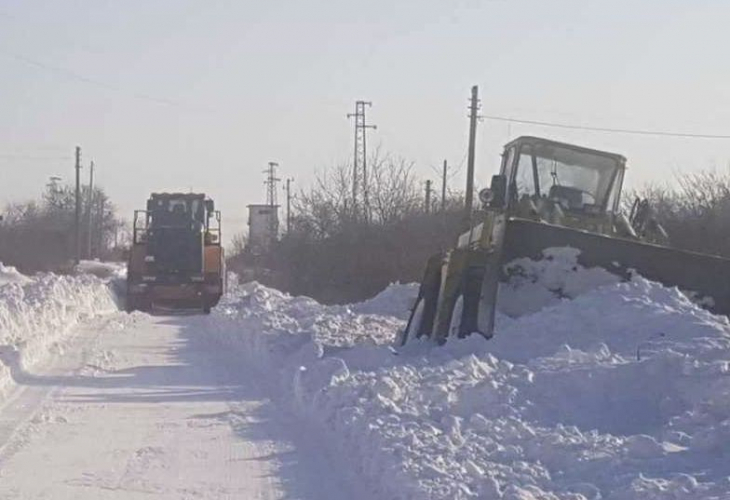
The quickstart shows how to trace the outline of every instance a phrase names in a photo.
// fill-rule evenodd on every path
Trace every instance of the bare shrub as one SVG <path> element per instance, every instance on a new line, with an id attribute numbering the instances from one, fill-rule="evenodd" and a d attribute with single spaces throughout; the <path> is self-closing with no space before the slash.
<path id="1" fill-rule="evenodd" d="M 690 174 L 682 174 L 677 177 L 677 188 L 671 188 L 666 186 L 650 185 L 633 194 L 649 200 L 657 219 L 665 228 L 669 234 L 672 245 L 684 249 L 730 257 L 730 174 L 725 174 L 714 171 L 706 171 Z"/>
<path id="2" fill-rule="evenodd" d="M 394 281 L 410 282 L 419 280 L 428 257 L 434 253 L 449 247 L 453 244 L 461 215 L 459 202 L 449 198 L 446 212 L 423 214 L 422 196 L 411 162 L 377 151 L 368 162 L 370 185 L 370 216 L 366 218 L 361 207 L 352 207 L 351 168 L 344 164 L 318 172 L 312 187 L 300 192 L 293 204 L 292 229 L 265 255 L 231 259 L 228 264 L 240 274 L 292 293 L 310 296 L 327 303 L 351 302 L 372 296 Z M 260 269 L 256 276 L 251 276 L 251 267 Z"/>
<path id="3" fill-rule="evenodd" d="M 8 205 L 3 214 L 3 221 L 0 225 L 0 261 L 6 264 L 15 266 L 24 272 L 47 271 L 62 271 L 70 269 L 75 255 L 75 191 L 69 186 L 50 184 L 40 200 Z M 91 256 L 109 259 L 120 254 L 113 246 L 115 239 L 119 242 L 119 233 L 124 231 L 123 222 L 116 217 L 115 209 L 102 189 L 96 187 L 90 197 L 86 187 L 82 193 L 83 207 L 82 214 L 81 237 L 83 256 L 88 259 L 89 235 L 91 235 Z"/>

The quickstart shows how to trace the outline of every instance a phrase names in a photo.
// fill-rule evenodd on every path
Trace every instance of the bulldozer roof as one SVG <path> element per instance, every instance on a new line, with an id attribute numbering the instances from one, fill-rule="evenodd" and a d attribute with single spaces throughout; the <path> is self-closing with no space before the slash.
<path id="1" fill-rule="evenodd" d="M 616 161 L 623 168 L 625 168 L 626 159 L 623 155 L 584 147 L 552 140 L 533 136 L 521 136 L 505 145 L 505 149 L 517 145 L 527 144 L 537 146 L 554 146 L 569 149 L 578 152 L 602 156 L 610 158 Z"/>
<path id="2" fill-rule="evenodd" d="M 165 192 L 163 193 L 152 193 L 150 198 L 164 198 L 187 199 L 205 199 L 206 195 L 203 193 L 187 193 L 171 192 L 169 193 Z"/>

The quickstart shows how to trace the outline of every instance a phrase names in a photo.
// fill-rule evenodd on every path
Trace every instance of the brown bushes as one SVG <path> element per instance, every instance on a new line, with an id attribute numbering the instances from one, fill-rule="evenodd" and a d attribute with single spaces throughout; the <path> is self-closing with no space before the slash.
<path id="1" fill-rule="evenodd" d="M 650 201 L 656 218 L 667 230 L 672 245 L 683 249 L 730 257 L 730 174 L 724 174 L 713 171 L 679 175 L 677 179 L 677 187 L 648 186 L 636 194 Z"/>
<path id="2" fill-rule="evenodd" d="M 294 294 L 308 295 L 326 303 L 351 302 L 372 296 L 394 281 L 409 282 L 419 280 L 428 257 L 434 253 L 452 246 L 458 231 L 460 199 L 457 194 L 450 196 L 445 212 L 426 214 L 421 189 L 414 175 L 412 163 L 388 156 L 375 155 L 370 162 L 370 208 L 367 218 L 363 206 L 353 207 L 351 201 L 350 169 L 346 166 L 335 167 L 320 174 L 311 188 L 300 193 L 295 200 L 291 232 L 283 236 L 265 256 L 255 257 L 243 253 L 230 259 L 229 266 L 235 270 L 254 267 L 258 270 L 251 278 Z"/>

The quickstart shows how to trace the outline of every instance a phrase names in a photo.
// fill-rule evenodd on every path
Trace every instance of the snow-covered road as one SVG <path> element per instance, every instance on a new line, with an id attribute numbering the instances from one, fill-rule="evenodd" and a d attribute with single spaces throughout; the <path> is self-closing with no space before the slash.
<path id="1" fill-rule="evenodd" d="M 16 369 L 14 386 L 0 410 L 0 499 L 134 499 L 138 498 L 205 499 L 239 498 L 252 499 L 312 499 L 357 498 L 349 488 L 335 479 L 334 466 L 312 440 L 268 400 L 266 390 L 243 362 L 212 347 L 204 329 L 206 318 L 188 316 L 156 317 L 140 314 L 115 313 L 79 326 L 71 339 L 62 343 L 53 357 L 33 370 Z"/>

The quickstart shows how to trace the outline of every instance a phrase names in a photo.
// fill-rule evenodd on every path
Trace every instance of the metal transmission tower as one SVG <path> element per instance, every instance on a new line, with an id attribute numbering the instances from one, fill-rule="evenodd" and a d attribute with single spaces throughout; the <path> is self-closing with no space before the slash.
<path id="1" fill-rule="evenodd" d="M 354 218 L 358 219 L 358 214 L 360 202 L 360 197 L 362 198 L 363 214 L 363 218 L 367 223 L 370 218 L 370 208 L 367 164 L 366 129 L 377 129 L 376 125 L 367 124 L 365 111 L 366 107 L 371 107 L 373 103 L 366 101 L 358 100 L 355 104 L 355 113 L 351 113 L 346 116 L 349 118 L 355 118 L 355 132 L 353 164 L 352 197 L 352 210 Z"/>
<path id="2" fill-rule="evenodd" d="M 267 168 L 263 172 L 268 176 L 264 182 L 267 187 L 267 193 L 266 204 L 273 208 L 278 205 L 276 184 L 282 179 L 276 177 L 276 170 L 279 165 L 275 162 L 269 162 Z"/>
<path id="3" fill-rule="evenodd" d="M 278 207 L 277 185 L 281 179 L 276 176 L 276 170 L 279 165 L 275 162 L 269 162 L 267 168 L 263 171 L 266 175 L 266 179 L 264 183 L 267 189 L 266 200 L 267 209 L 268 233 L 266 237 L 267 243 L 264 245 L 267 247 L 278 238 L 279 226 L 278 212 L 279 206 Z"/>

